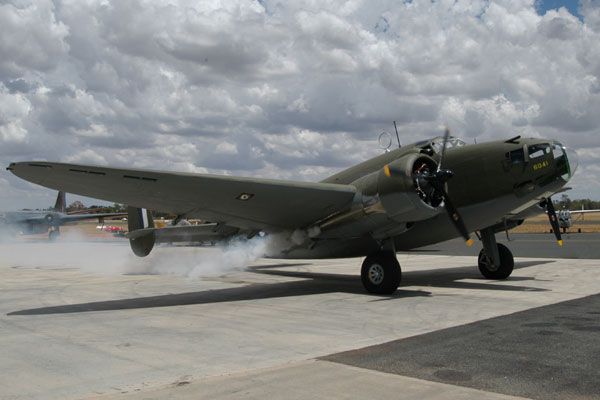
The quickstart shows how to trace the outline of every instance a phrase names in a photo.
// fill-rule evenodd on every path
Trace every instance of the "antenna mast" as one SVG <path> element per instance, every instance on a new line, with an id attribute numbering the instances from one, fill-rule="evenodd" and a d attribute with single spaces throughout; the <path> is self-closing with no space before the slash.
<path id="1" fill-rule="evenodd" d="M 398 143 L 398 147 L 401 148 L 401 144 L 399 138 L 399 136 L 397 128 L 396 121 L 394 120 L 393 122 Z"/>

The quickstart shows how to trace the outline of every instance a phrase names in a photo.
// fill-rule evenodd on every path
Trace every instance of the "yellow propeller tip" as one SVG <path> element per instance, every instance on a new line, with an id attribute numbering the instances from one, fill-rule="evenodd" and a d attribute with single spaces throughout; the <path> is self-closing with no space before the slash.
<path id="1" fill-rule="evenodd" d="M 562 247 L 563 245 L 563 240 L 559 240 L 557 241 L 558 245 Z"/>
<path id="2" fill-rule="evenodd" d="M 469 247 L 470 247 L 474 244 L 474 240 L 473 239 L 469 239 L 466 241 L 466 245 Z"/>
<path id="3" fill-rule="evenodd" d="M 391 173 L 389 165 L 386 164 L 384 167 L 384 172 L 387 177 L 391 177 Z"/>

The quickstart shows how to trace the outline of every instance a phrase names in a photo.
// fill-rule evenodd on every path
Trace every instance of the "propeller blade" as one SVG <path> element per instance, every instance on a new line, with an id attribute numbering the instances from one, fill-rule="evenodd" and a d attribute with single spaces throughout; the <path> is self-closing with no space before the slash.
<path id="1" fill-rule="evenodd" d="M 450 131 L 447 126 L 445 129 L 442 148 L 436 173 L 429 179 L 436 189 L 443 196 L 446 211 L 455 227 L 465 240 L 467 246 L 472 246 L 474 242 L 471 238 L 461 215 L 451 201 L 445 189 L 444 184 L 455 175 L 452 171 L 442 169 L 443 162 L 445 157 L 447 147 L 450 135 Z"/>
<path id="2" fill-rule="evenodd" d="M 460 214 L 451 201 L 447 193 L 442 186 L 441 191 L 443 195 L 445 208 L 454 226 L 464 239 L 466 243 L 469 247 L 473 245 L 474 241 L 470 237 L 469 233 Z"/>
<path id="3" fill-rule="evenodd" d="M 448 141 L 450 135 L 450 131 L 448 127 L 447 128 L 446 126 L 443 140 L 443 144 L 441 152 L 440 159 L 438 166 L 437 171 L 441 171 L 442 165 L 444 159 Z"/>
<path id="4" fill-rule="evenodd" d="M 563 242 L 557 217 L 551 198 L 546 198 L 546 209 L 551 226 L 556 239 L 559 246 L 563 246 Z"/>
<path id="5" fill-rule="evenodd" d="M 433 177 L 429 179 L 431 184 L 434 188 L 443 198 L 445 209 L 451 221 L 457 230 L 464 239 L 468 247 L 472 246 L 474 242 L 471 238 L 462 217 L 452 202 L 444 186 L 446 181 L 453 176 L 452 172 L 447 170 L 442 170 L 435 173 Z"/>
<path id="6" fill-rule="evenodd" d="M 440 159 L 436 171 L 432 172 L 426 171 L 421 172 L 420 169 L 412 172 L 412 176 L 418 186 L 421 179 L 427 181 L 432 190 L 431 195 L 443 200 L 445 209 L 453 224 L 462 237 L 465 239 L 467 246 L 472 246 L 474 242 L 471 238 L 464 222 L 460 214 L 449 198 L 444 186 L 446 182 L 454 176 L 453 172 L 446 169 L 442 169 L 442 164 L 444 159 L 447 146 L 450 135 L 450 131 L 446 127 L 443 141 L 443 145 L 440 154 Z M 387 177 L 399 176 L 405 172 L 387 164 L 383 167 L 384 173 Z"/>

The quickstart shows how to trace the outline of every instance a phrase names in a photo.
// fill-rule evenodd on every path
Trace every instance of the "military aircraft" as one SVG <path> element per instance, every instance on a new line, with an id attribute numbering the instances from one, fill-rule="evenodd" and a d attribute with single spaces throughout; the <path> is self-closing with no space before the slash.
<path id="1" fill-rule="evenodd" d="M 66 209 L 65 194 L 63 191 L 59 191 L 54 208 L 50 210 L 41 211 L 33 210 L 29 210 L 6 212 L 0 212 L 0 230 L 3 234 L 13 236 L 19 233 L 26 235 L 48 233 L 49 240 L 56 240 L 60 235 L 60 226 L 65 224 L 83 220 L 108 218 L 125 215 L 125 213 L 106 213 L 84 214 L 67 214 Z"/>
<path id="2" fill-rule="evenodd" d="M 571 178 L 577 167 L 577 154 L 554 140 L 515 137 L 505 140 L 469 145 L 447 133 L 443 136 L 395 149 L 347 169 L 317 183 L 255 178 L 111 168 L 38 161 L 11 163 L 7 169 L 17 176 L 42 186 L 129 205 L 129 240 L 135 255 L 148 255 L 156 242 L 180 240 L 218 240 L 241 235 L 250 238 L 258 234 L 270 236 L 283 235 L 290 239 L 269 256 L 280 258 L 329 258 L 366 256 L 361 269 L 361 280 L 367 291 L 379 294 L 394 293 L 401 280 L 401 269 L 396 257 L 397 252 L 412 249 L 462 236 L 468 245 L 472 244 L 471 233 L 475 231 L 483 246 L 478 259 L 479 271 L 487 279 L 505 279 L 512 273 L 514 262 L 509 248 L 496 242 L 495 233 L 518 226 L 540 204 L 547 209 L 557 240 L 562 243 L 552 202 L 547 200 Z M 202 219 L 212 224 L 155 229 L 148 209 L 171 213 L 183 218 Z"/>
<path id="3" fill-rule="evenodd" d="M 566 233 L 568 229 L 572 227 L 573 219 L 573 215 L 579 216 L 583 219 L 586 214 L 592 213 L 596 213 L 600 212 L 598 209 L 594 210 L 586 210 L 582 208 L 581 210 L 573 210 L 563 209 L 558 212 L 558 219 L 560 227 L 563 231 L 563 233 Z"/>

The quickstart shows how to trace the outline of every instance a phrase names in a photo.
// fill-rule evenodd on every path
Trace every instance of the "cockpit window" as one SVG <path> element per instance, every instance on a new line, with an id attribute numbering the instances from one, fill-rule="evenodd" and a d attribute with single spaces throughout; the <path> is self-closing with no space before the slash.
<path id="1" fill-rule="evenodd" d="M 454 137 L 450 136 L 447 143 L 447 149 L 462 147 L 466 146 L 465 142 L 459 138 Z M 431 142 L 431 146 L 435 153 L 440 153 L 443 147 L 444 141 L 444 137 L 435 137 Z"/>
<path id="2" fill-rule="evenodd" d="M 551 148 L 550 144 L 545 143 L 543 144 L 536 144 L 528 146 L 529 158 L 533 159 L 545 156 L 551 152 Z"/>
<path id="3" fill-rule="evenodd" d="M 554 142 L 552 146 L 553 155 L 555 160 L 559 160 L 562 157 L 564 157 L 565 153 L 563 148 L 561 144 L 557 142 Z"/>
<path id="4" fill-rule="evenodd" d="M 568 180 L 571 175 L 565 149 L 560 143 L 554 142 L 552 145 L 552 152 L 555 160 L 555 164 L 558 169 L 562 174 L 561 176 L 564 180 Z"/>

